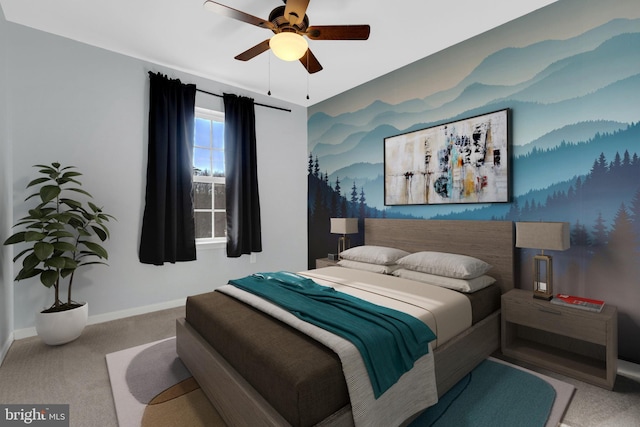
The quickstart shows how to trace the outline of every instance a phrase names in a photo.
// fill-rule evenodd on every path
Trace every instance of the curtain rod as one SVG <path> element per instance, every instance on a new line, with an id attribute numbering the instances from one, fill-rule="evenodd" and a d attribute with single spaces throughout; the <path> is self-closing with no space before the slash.
<path id="1" fill-rule="evenodd" d="M 280 107 L 265 104 L 254 102 L 254 104 L 260 106 L 274 109 L 284 111 L 291 112 L 291 109 L 288 109 Z M 222 98 L 224 96 L 222 95 L 210 92 L 200 89 L 196 89 L 196 91 L 200 92 L 214 96 Z"/>

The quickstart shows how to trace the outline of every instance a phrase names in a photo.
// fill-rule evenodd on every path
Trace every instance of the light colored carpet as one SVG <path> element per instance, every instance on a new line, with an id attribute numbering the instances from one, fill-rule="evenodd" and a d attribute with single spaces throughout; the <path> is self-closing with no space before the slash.
<path id="1" fill-rule="evenodd" d="M 179 425 L 216 427 L 225 425 L 219 415 L 211 405 L 178 357 L 175 351 L 175 339 L 171 338 L 135 347 L 106 355 L 106 359 L 119 423 L 119 427 L 165 427 Z M 547 422 L 545 427 L 554 427 L 558 425 L 573 395 L 574 387 L 564 382 L 508 363 L 491 357 L 490 360 L 536 376 L 550 385 L 550 389 L 555 390 L 555 399 L 551 397 L 552 405 Z"/>
<path id="2" fill-rule="evenodd" d="M 43 344 L 38 337 L 17 340 L 11 346 L 0 368 L 0 402 L 6 404 L 17 403 L 70 404 L 70 427 L 118 427 L 114 402 L 104 355 L 145 343 L 175 336 L 175 320 L 184 316 L 184 306 L 88 326 L 78 340 L 63 346 L 51 347 Z M 556 373 L 530 366 L 525 367 L 574 385 L 577 389 L 562 422 L 565 427 L 640 427 L 640 382 L 618 375 L 613 392 Z"/>
<path id="3" fill-rule="evenodd" d="M 87 326 L 80 337 L 76 341 L 60 346 L 49 346 L 43 343 L 39 337 L 32 337 L 14 341 L 0 367 L 0 402 L 6 404 L 15 403 L 70 404 L 70 427 L 118 427 L 105 358 L 106 354 L 132 347 L 144 343 L 175 336 L 175 318 L 184 317 L 184 306 Z"/>

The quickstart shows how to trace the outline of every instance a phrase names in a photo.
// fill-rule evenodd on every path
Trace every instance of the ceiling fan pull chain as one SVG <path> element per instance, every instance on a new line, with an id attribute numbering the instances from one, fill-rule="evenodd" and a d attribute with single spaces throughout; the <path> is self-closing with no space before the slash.
<path id="1" fill-rule="evenodd" d="M 306 75 L 307 81 L 307 92 L 306 99 L 308 100 L 310 99 L 309 94 L 309 74 L 308 71 Z M 307 66 L 307 71 L 309 68 L 309 50 L 307 50 L 306 56 Z"/>
<path id="2" fill-rule="evenodd" d="M 270 84 L 271 82 L 270 74 L 271 68 L 271 52 L 269 52 L 268 61 L 268 96 L 271 96 Z"/>

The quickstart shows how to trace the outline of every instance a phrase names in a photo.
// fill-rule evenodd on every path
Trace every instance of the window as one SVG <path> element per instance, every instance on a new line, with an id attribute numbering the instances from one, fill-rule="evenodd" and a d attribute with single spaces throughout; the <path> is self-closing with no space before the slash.
<path id="1" fill-rule="evenodd" d="M 225 180 L 224 149 L 224 114 L 219 112 L 196 107 L 195 114 L 195 138 L 193 152 L 193 194 L 195 218 L 195 226 L 196 244 L 226 242 Z"/>

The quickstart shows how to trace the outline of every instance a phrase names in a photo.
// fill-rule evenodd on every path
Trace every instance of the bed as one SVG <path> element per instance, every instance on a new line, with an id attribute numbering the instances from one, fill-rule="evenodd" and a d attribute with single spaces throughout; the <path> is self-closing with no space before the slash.
<path id="1" fill-rule="evenodd" d="M 340 361 L 331 350 L 268 316 L 227 295 L 213 292 L 189 298 L 186 319 L 178 319 L 176 329 L 178 354 L 229 426 L 353 425 L 349 396 L 341 376 Z M 493 266 L 487 274 L 495 278 L 499 294 L 513 288 L 514 263 L 513 258 L 514 244 L 513 223 L 508 221 L 472 221 L 373 219 L 366 218 L 365 223 L 365 244 L 403 249 L 408 252 L 433 251 L 454 253 L 480 258 Z M 441 396 L 485 358 L 500 347 L 499 301 L 488 314 L 473 320 L 472 325 L 433 349 L 437 394 Z M 291 384 L 303 382 L 316 375 L 308 389 L 292 390 Z M 312 271 L 307 273 L 322 278 L 341 266 Z M 287 366 L 270 371 L 271 362 L 282 364 L 285 360 Z M 199 326 L 213 321 L 217 322 L 215 329 Z M 196 311 L 197 302 L 208 308 Z M 298 393 L 287 401 L 287 393 Z M 213 318 L 197 319 L 215 313 Z"/>

